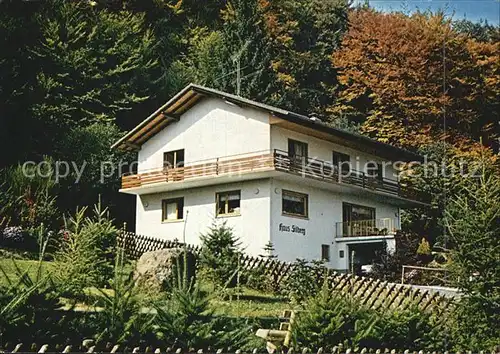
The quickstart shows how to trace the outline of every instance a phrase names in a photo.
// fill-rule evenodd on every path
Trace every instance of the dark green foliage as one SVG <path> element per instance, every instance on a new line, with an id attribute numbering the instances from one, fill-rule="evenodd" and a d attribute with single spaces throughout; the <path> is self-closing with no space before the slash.
<path id="1" fill-rule="evenodd" d="M 107 213 L 107 209 L 103 209 L 99 202 L 94 208 L 92 217 L 86 217 L 87 207 L 82 208 L 66 221 L 58 252 L 55 255 L 55 265 L 54 270 L 57 281 L 62 290 L 71 294 L 81 293 L 85 287 L 94 286 L 102 286 L 112 274 L 113 254 L 117 231 Z"/>
<path id="2" fill-rule="evenodd" d="M 274 293 L 278 292 L 280 287 L 277 275 L 269 274 L 266 264 L 249 270 L 244 270 L 244 277 L 246 280 L 246 286 L 250 288 L 270 293 Z M 263 254 L 259 256 L 268 262 L 277 258 L 274 248 L 273 244 L 270 240 L 263 248 Z"/>
<path id="3" fill-rule="evenodd" d="M 23 341 L 32 338 L 38 338 L 41 340 L 46 340 L 57 333 L 51 333 L 45 323 L 50 322 L 52 326 L 56 327 L 61 324 L 64 319 L 51 318 L 52 316 L 60 306 L 59 295 L 55 290 L 50 275 L 41 270 L 45 265 L 43 259 L 48 240 L 46 237 L 41 243 L 39 260 L 33 273 L 30 269 L 22 270 L 13 258 L 12 261 L 15 271 L 15 276 L 8 275 L 4 269 L 0 268 L 0 276 L 4 278 L 8 284 L 6 288 L 0 288 L 0 334 L 2 340 L 14 340 Z"/>
<path id="4" fill-rule="evenodd" d="M 214 222 L 207 233 L 200 235 L 202 243 L 202 249 L 200 255 L 200 265 L 204 273 L 211 282 L 220 286 L 227 287 L 232 287 L 236 286 L 237 280 L 237 271 L 239 268 L 239 259 L 241 255 L 241 251 L 239 250 L 240 242 L 226 222 L 219 224 Z"/>
<path id="5" fill-rule="evenodd" d="M 348 1 L 342 0 L 275 0 L 269 1 L 266 16 L 266 28 L 271 41 L 273 68 L 278 80 L 278 88 L 272 101 L 283 107 L 304 114 L 314 114 L 324 118 L 326 114 L 326 107 L 332 100 L 334 87 L 338 84 L 336 68 L 331 63 L 330 57 L 340 46 L 341 40 L 348 27 Z"/>
<path id="6" fill-rule="evenodd" d="M 445 334 L 436 324 L 436 318 L 422 312 L 416 307 L 411 306 L 407 309 L 402 311 L 387 309 L 380 312 L 366 308 L 357 300 L 334 293 L 325 285 L 317 294 L 306 302 L 303 310 L 298 313 L 293 333 L 294 344 L 299 347 L 332 347 L 339 344 L 360 347 L 414 349 L 420 348 L 435 349 L 442 349 L 446 347 Z"/>
<path id="7" fill-rule="evenodd" d="M 500 39 L 500 26 L 495 26 L 490 24 L 486 21 L 473 22 L 465 19 L 453 21 L 453 29 L 458 32 L 469 36 L 479 41 L 484 42 L 498 42 Z"/>
<path id="8" fill-rule="evenodd" d="M 126 342 L 135 343 L 140 339 L 150 340 L 154 337 L 148 336 L 148 331 L 151 325 L 153 316 L 149 315 L 141 314 L 141 308 L 144 304 L 139 299 L 139 291 L 131 277 L 131 273 L 126 271 L 124 254 L 123 250 L 118 250 L 115 259 L 112 278 L 109 281 L 109 290 L 105 289 L 98 289 L 103 299 L 103 304 L 104 310 L 97 315 L 97 320 L 100 326 L 100 331 L 96 336 L 97 341 L 110 341 L 120 343 Z"/>
<path id="9" fill-rule="evenodd" d="M 3 218 L 7 219 L 9 225 L 22 227 L 25 230 L 38 227 L 42 223 L 50 228 L 56 226 L 56 217 L 58 213 L 56 205 L 56 188 L 54 180 L 51 178 L 49 165 L 51 161 L 46 159 L 46 164 L 39 169 L 31 165 L 22 166 L 18 165 L 0 170 L 0 220 Z"/>
<path id="10" fill-rule="evenodd" d="M 209 307 L 209 295 L 194 284 L 188 288 L 178 287 L 173 289 L 165 303 L 155 306 L 157 313 L 155 317 L 153 329 L 158 340 L 168 343 L 173 343 L 182 348 L 202 348 L 202 349 L 227 347 L 242 348 L 249 347 L 254 331 L 254 327 L 252 321 L 242 318 L 226 318 L 214 316 L 213 310 Z"/>
<path id="11" fill-rule="evenodd" d="M 401 277 L 402 265 L 414 265 L 418 263 L 417 254 L 419 236 L 410 232 L 398 231 L 395 236 L 396 248 L 393 253 L 388 252 L 386 247 L 383 247 L 383 251 L 379 255 L 378 260 L 374 265 L 370 274 L 373 278 L 389 281 L 400 281 Z"/>
<path id="12" fill-rule="evenodd" d="M 284 280 L 281 291 L 295 303 L 301 303 L 312 294 L 317 293 L 321 288 L 322 284 L 320 279 L 324 279 L 327 270 L 322 261 L 313 261 L 310 263 L 303 259 L 297 259 L 294 263 L 290 274 Z"/>
<path id="13" fill-rule="evenodd" d="M 458 306 L 458 320 L 460 339 L 472 348 L 479 349 L 500 343 L 500 330 L 498 326 L 500 322 L 500 288 L 498 282 L 500 278 L 500 263 L 499 259 L 500 249 L 500 178 L 496 171 L 491 171 L 485 160 L 479 163 L 479 176 L 464 179 L 460 185 L 462 192 L 451 200 L 446 212 L 446 220 L 454 247 L 451 251 L 452 262 L 451 267 L 458 280 L 458 286 L 464 294 Z"/>

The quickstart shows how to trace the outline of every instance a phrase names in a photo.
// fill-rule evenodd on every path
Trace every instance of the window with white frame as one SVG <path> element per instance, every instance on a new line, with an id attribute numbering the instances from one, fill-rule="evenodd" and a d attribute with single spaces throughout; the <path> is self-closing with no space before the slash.
<path id="1" fill-rule="evenodd" d="M 216 204 L 217 208 L 216 213 L 217 216 L 232 215 L 240 215 L 240 205 L 241 193 L 238 189 L 237 191 L 232 191 L 222 192 L 216 193 Z"/>
<path id="2" fill-rule="evenodd" d="M 164 152 L 164 157 L 163 162 L 164 168 L 173 168 L 184 167 L 184 149 L 179 150 Z"/>

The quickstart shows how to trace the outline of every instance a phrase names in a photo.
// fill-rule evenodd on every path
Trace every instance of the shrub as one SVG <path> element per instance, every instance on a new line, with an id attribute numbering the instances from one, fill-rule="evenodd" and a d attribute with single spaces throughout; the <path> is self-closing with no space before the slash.
<path id="1" fill-rule="evenodd" d="M 240 348 L 247 347 L 250 341 L 255 337 L 252 322 L 247 319 L 225 318 L 215 316 L 211 307 L 209 295 L 194 284 L 187 287 L 183 286 L 174 288 L 165 303 L 156 305 L 157 316 L 154 321 L 154 331 L 158 340 L 168 343 L 175 343 L 179 347 L 186 349 L 193 348 L 199 348 L 207 350 L 211 348 L 232 347 Z"/>
<path id="2" fill-rule="evenodd" d="M 292 327 L 294 345 L 302 347 L 322 347 L 338 345 L 340 343 L 348 345 L 356 344 L 368 337 L 372 332 L 377 319 L 374 314 L 359 305 L 355 302 L 351 302 L 346 298 L 336 294 L 332 294 L 326 283 L 321 290 L 314 296 L 309 299 L 301 312 L 297 316 L 296 321 L 296 325 Z"/>
<path id="3" fill-rule="evenodd" d="M 110 289 L 98 289 L 103 302 L 103 311 L 99 312 L 96 319 L 99 325 L 99 331 L 94 338 L 99 341 L 125 342 L 136 343 L 140 340 L 153 340 L 154 336 L 150 333 L 153 316 L 141 313 L 142 304 L 140 300 L 140 288 L 136 287 L 130 273 L 126 271 L 124 252 L 123 250 L 118 250 L 113 269 L 113 277 L 106 282 Z"/>
<path id="4" fill-rule="evenodd" d="M 5 219 L 9 220 L 10 224 L 18 225 L 25 229 L 38 226 L 42 223 L 51 228 L 56 224 L 58 211 L 56 205 L 55 188 L 56 184 L 50 177 L 50 171 L 43 171 L 37 172 L 36 167 L 32 166 L 25 167 L 18 165 L 0 171 L 0 219 Z M 51 161 L 46 160 L 48 167 Z"/>
<path id="5" fill-rule="evenodd" d="M 356 299 L 347 297 L 338 293 L 332 293 L 325 283 L 320 292 L 308 300 L 303 310 L 297 314 L 296 325 L 292 327 L 294 344 L 301 347 L 330 347 L 340 344 L 351 346 L 375 348 L 387 348 L 443 350 L 449 338 L 445 338 L 445 332 L 442 327 L 437 324 L 437 318 L 430 314 L 422 312 L 417 306 L 410 305 L 406 310 L 390 309 L 384 309 L 380 312 L 366 307 Z"/>
<path id="6" fill-rule="evenodd" d="M 488 165 L 485 160 L 478 166 L 481 175 L 477 178 L 471 177 L 462 181 L 460 188 L 461 192 L 455 197 L 451 199 L 447 211 L 447 224 L 451 238 L 448 244 L 451 249 L 451 268 L 458 281 L 458 286 L 464 294 L 460 299 L 457 309 L 457 321 L 459 325 L 459 338 L 462 343 L 467 344 L 472 350 L 490 350 L 492 346 L 500 343 L 500 289 L 499 285 L 500 264 L 498 257 L 500 250 L 500 178 L 497 171 L 491 171 L 487 169 Z"/>
<path id="7" fill-rule="evenodd" d="M 418 264 L 418 261 L 416 253 L 418 246 L 418 235 L 410 232 L 398 231 L 395 236 L 396 248 L 393 253 L 388 252 L 385 247 L 379 258 L 378 256 L 379 261 L 375 263 L 370 274 L 373 278 L 389 281 L 400 281 L 401 277 L 401 270 L 403 265 L 413 265 Z"/>
<path id="8" fill-rule="evenodd" d="M 244 275 L 246 286 L 252 289 L 263 291 L 271 293 L 279 292 L 279 283 L 276 275 L 270 274 L 267 269 L 265 264 L 255 268 L 244 271 Z M 272 261 L 278 257 L 274 254 L 274 246 L 270 240 L 263 248 L 264 254 L 260 255 L 261 258 L 267 261 Z"/>
<path id="9" fill-rule="evenodd" d="M 55 265 L 54 270 L 56 278 L 63 289 L 71 294 L 81 293 L 86 286 L 103 286 L 111 276 L 113 267 L 113 248 L 116 237 L 117 231 L 107 216 L 107 209 L 102 209 L 99 202 L 94 208 L 92 217 L 86 217 L 87 207 L 82 208 L 76 212 L 74 216 L 65 221 L 65 228 L 62 232 L 62 238 L 59 249 L 55 255 Z"/>
<path id="10" fill-rule="evenodd" d="M 43 341 L 52 339 L 64 326 L 64 319 L 57 315 L 60 306 L 58 293 L 53 285 L 50 275 L 47 271 L 47 264 L 43 261 L 45 249 L 48 241 L 46 238 L 41 244 L 39 259 L 32 267 L 24 269 L 12 258 L 13 274 L 0 266 L 0 277 L 4 278 L 6 286 L 0 290 L 0 333 L 2 337 L 2 341 L 29 342 L 35 339 Z"/>
<path id="11" fill-rule="evenodd" d="M 237 274 L 239 267 L 239 260 L 241 253 L 239 249 L 240 243 L 238 239 L 234 234 L 232 228 L 228 227 L 226 221 L 219 225 L 214 222 L 207 233 L 200 236 L 202 243 L 202 249 L 200 255 L 200 263 L 204 275 L 215 285 L 226 287 L 235 287 L 237 282 Z"/>
<path id="12" fill-rule="evenodd" d="M 301 303 L 312 294 L 317 293 L 321 288 L 322 280 L 325 277 L 327 270 L 322 261 L 313 261 L 310 263 L 303 259 L 297 259 L 294 263 L 290 274 L 284 279 L 281 287 L 281 291 L 292 300 L 291 301 L 295 303 Z"/>

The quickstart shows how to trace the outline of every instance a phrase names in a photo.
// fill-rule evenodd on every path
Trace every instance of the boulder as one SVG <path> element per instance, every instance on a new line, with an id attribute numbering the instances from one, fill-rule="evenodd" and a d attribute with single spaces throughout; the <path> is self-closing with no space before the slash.
<path id="1" fill-rule="evenodd" d="M 185 273 L 184 270 L 184 264 L 187 264 L 187 282 L 194 282 L 196 269 L 196 259 L 194 254 L 190 251 L 186 251 L 186 260 L 184 260 L 185 249 L 181 248 L 170 248 L 144 253 L 137 262 L 134 274 L 134 278 L 137 284 L 153 290 L 164 290 L 177 283 L 177 278 L 179 273 L 183 277 Z"/>

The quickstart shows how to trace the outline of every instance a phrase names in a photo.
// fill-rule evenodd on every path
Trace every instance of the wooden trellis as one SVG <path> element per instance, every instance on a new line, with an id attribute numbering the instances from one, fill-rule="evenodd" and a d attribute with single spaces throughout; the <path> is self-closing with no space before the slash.
<path id="1" fill-rule="evenodd" d="M 441 319 L 440 323 L 445 324 L 447 310 L 452 303 L 452 299 L 427 290 L 421 290 L 410 286 L 382 281 L 371 278 L 341 273 L 328 269 L 316 274 L 319 283 L 326 279 L 332 291 L 358 300 L 364 305 L 373 309 L 386 309 L 391 308 L 406 309 L 412 306 L 416 306 L 425 311 L 431 311 L 439 314 Z M 124 232 L 119 235 L 118 245 L 124 248 L 127 255 L 133 259 L 137 259 L 145 252 L 168 248 L 179 247 L 183 245 L 176 241 L 165 240 L 136 234 L 128 232 Z M 244 271 L 260 268 L 278 284 L 283 283 L 294 270 L 295 264 L 272 259 L 268 259 L 246 255 L 240 258 L 240 268 Z M 194 253 L 199 253 L 201 248 L 197 246 L 187 245 L 188 249 Z"/>

